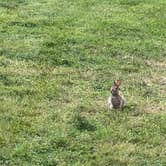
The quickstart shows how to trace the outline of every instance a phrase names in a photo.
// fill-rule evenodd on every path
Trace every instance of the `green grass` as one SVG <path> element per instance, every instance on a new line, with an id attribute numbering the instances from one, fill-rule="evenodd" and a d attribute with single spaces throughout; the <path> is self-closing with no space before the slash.
<path id="1" fill-rule="evenodd" d="M 0 0 L 0 119 L 0 165 L 4 166 L 59 165 L 85 166 L 130 165 L 166 166 L 166 115 L 165 111 L 166 105 L 166 27 L 166 0 L 76 0 Z M 108 111 L 107 101 L 110 87 L 114 79 L 123 79 L 122 90 L 127 101 L 127 105 L 124 112 Z"/>

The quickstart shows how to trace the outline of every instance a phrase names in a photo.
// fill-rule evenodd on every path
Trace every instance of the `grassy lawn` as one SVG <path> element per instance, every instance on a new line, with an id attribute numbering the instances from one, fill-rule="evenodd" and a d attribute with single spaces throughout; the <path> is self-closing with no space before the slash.
<path id="1" fill-rule="evenodd" d="M 130 166 L 166 166 L 166 40 L 166 0 L 161 0 L 0 0 L 0 166 L 34 166 L 38 165 L 49 166 L 111 166 L 119 166 L 123 165 Z M 115 79 L 123 79 L 122 90 L 127 101 L 127 105 L 124 112 L 109 111 L 107 104 L 107 99 L 109 95 L 109 89 Z"/>

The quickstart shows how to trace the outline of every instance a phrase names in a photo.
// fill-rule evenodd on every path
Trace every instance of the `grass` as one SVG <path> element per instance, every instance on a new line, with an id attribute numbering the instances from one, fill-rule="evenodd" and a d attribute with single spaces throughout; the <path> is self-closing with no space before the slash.
<path id="1" fill-rule="evenodd" d="M 150 165 L 161 166 L 166 164 L 166 129 L 165 125 L 166 119 L 165 109 L 166 105 L 166 31 L 165 27 L 166 21 L 166 0 L 105 0 L 101 1 L 97 0 L 90 1 L 86 0 L 60 0 L 15 0 L 11 1 L 5 0 L 0 0 L 0 104 L 0 165 L 8 166 L 29 165 L 58 165 L 62 166 L 69 165 L 77 166 L 84 165 L 88 166 L 95 165 Z M 114 111 L 110 112 L 106 102 L 109 95 L 109 89 L 113 81 L 119 78 L 123 80 L 122 90 L 127 101 L 127 105 L 124 112 Z"/>

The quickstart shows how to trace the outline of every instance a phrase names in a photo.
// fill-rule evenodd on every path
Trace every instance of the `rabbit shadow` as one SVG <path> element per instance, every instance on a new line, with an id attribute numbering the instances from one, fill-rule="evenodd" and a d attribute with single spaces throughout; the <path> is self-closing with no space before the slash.
<path id="1" fill-rule="evenodd" d="M 127 113 L 129 113 L 134 116 L 138 116 L 142 114 L 142 113 L 139 109 L 138 104 L 134 103 L 130 103 L 132 104 L 128 104 L 124 106 L 123 111 Z"/>
<path id="2" fill-rule="evenodd" d="M 81 131 L 95 131 L 96 130 L 96 126 L 92 123 L 85 117 L 78 115 L 77 114 L 74 118 L 74 123 L 76 128 Z"/>
<path id="3" fill-rule="evenodd" d="M 116 108 L 111 109 L 111 111 L 120 112 L 132 112 L 137 110 L 137 104 L 127 104 L 129 105 L 125 105 L 123 108 L 119 108 L 115 109 Z"/>
<path id="4" fill-rule="evenodd" d="M 125 105 L 123 109 L 125 110 L 123 111 L 131 112 L 132 111 L 136 111 L 138 106 L 137 104 L 129 104 Z"/>

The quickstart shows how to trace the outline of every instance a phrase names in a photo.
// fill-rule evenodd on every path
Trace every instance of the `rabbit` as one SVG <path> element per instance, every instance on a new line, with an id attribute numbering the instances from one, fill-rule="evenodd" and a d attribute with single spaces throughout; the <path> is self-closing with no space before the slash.
<path id="1" fill-rule="evenodd" d="M 118 81 L 114 81 L 114 85 L 112 86 L 110 90 L 111 94 L 109 98 L 108 99 L 109 108 L 112 110 L 113 109 L 119 109 L 123 110 L 124 105 L 125 107 L 126 102 L 124 97 L 123 96 L 123 95 L 120 90 L 121 80 L 116 80 Z"/>

